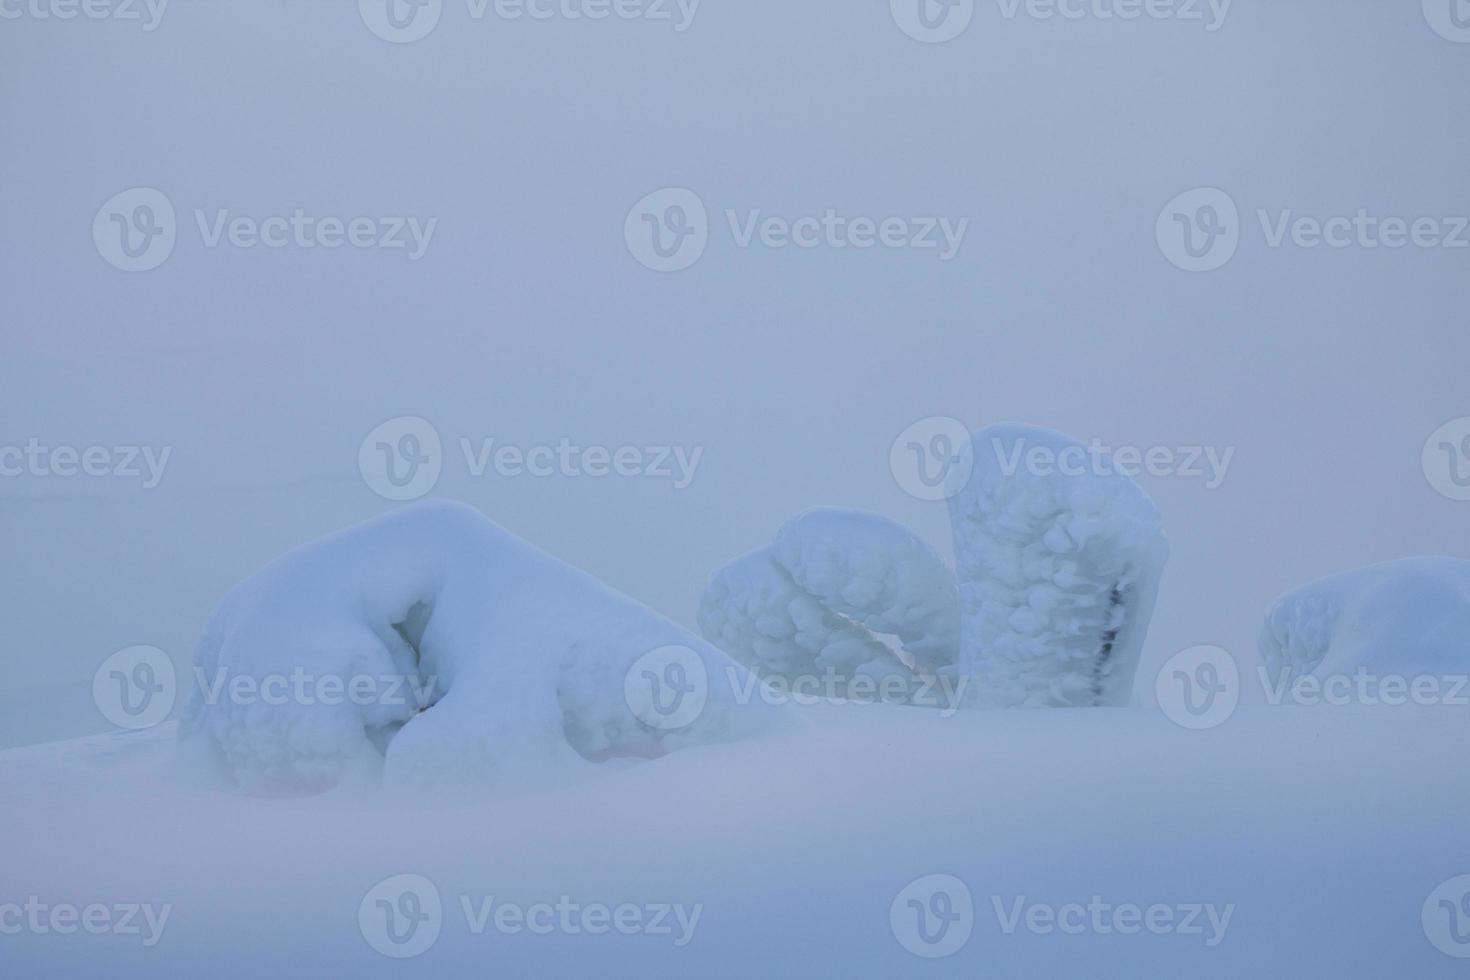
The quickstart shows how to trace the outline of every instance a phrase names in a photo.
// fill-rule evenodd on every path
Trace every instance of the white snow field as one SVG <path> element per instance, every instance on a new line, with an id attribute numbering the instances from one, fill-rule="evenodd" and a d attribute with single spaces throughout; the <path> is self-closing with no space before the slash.
<path id="1" fill-rule="evenodd" d="M 230 591 L 209 620 L 197 650 L 180 732 L 186 741 L 244 791 L 266 793 L 313 793 L 349 780 L 430 791 L 511 793 L 565 783 L 608 758 L 649 757 L 701 742 L 740 737 L 790 721 L 784 710 L 753 697 L 737 703 L 745 671 L 688 631 L 519 539 L 463 504 L 436 501 L 413 504 L 292 551 Z"/>
<path id="2" fill-rule="evenodd" d="M 867 704 L 807 709 L 808 730 L 687 750 L 557 791 L 456 805 L 391 796 L 270 798 L 229 794 L 179 781 L 175 743 L 159 730 L 0 752 L 0 860 L 7 902 L 141 904 L 169 913 L 159 941 L 145 947 L 149 935 L 39 932 L 0 936 L 5 977 L 130 980 L 175 977 L 239 978 L 733 977 L 1180 978 L 1463 978 L 1468 961 L 1444 955 L 1429 939 L 1420 916 L 1442 882 L 1470 872 L 1470 782 L 1464 778 L 1466 708 L 1243 708 L 1218 729 L 1189 732 L 1150 709 L 957 712 Z M 958 903 L 945 944 L 964 939 L 947 957 L 930 959 L 902 890 L 928 875 L 943 875 Z M 1170 916 L 1169 932 L 1140 928 L 1128 906 Z M 624 933 L 589 912 L 625 905 Z M 1065 932 L 1045 912 L 1092 904 L 1100 913 L 1069 913 Z M 699 914 L 692 934 L 659 905 Z M 518 920 L 538 902 L 570 910 Z M 400 949 L 385 932 L 388 912 L 398 913 Z M 1209 904 L 1224 923 L 1223 936 L 1200 909 Z M 409 915 L 428 916 L 410 939 Z"/>

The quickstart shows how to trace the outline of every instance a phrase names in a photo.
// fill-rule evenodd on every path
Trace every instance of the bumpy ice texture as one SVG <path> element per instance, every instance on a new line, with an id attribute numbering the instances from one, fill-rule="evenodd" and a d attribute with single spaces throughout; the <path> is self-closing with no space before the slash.
<path id="1" fill-rule="evenodd" d="M 954 665 L 959 651 L 959 613 L 953 575 L 934 550 L 905 528 L 876 514 L 822 507 L 799 514 L 780 529 L 773 544 L 740 557 L 714 574 L 703 596 L 697 617 L 703 635 L 763 678 L 831 680 L 834 694 L 851 693 L 854 679 L 864 674 L 870 694 L 904 700 L 926 686 L 919 677 Z"/>
<path id="2" fill-rule="evenodd" d="M 1007 423 L 978 431 L 965 449 L 974 467 L 951 465 L 950 509 L 963 629 L 960 670 L 971 678 L 983 703 L 996 706 L 1078 706 L 1127 704 L 1168 551 L 1157 508 L 1134 482 L 1076 441 L 1050 430 Z"/>

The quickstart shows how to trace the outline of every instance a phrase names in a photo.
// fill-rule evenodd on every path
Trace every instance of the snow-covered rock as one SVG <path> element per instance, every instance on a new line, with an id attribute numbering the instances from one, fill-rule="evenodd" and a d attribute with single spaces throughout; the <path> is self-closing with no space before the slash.
<path id="1" fill-rule="evenodd" d="M 1168 549 L 1157 507 L 1133 481 L 1117 471 L 1106 457 L 1055 431 L 1006 423 L 976 432 L 965 450 L 973 458 L 950 468 L 951 477 L 962 482 L 951 488 L 950 509 L 962 619 L 961 673 L 970 676 L 983 703 L 1007 706 L 1127 705 Z"/>
<path id="2" fill-rule="evenodd" d="M 240 787 L 257 793 L 321 792 L 360 772 L 391 785 L 506 793 L 564 783 L 598 759 L 655 756 L 690 745 L 736 738 L 781 725 L 785 712 L 759 700 L 738 697 L 745 672 L 714 647 L 588 575 L 542 552 L 463 505 L 429 501 L 405 507 L 290 552 L 229 592 L 209 621 L 195 654 L 195 679 L 181 721 L 181 737 L 217 761 Z"/>
<path id="3" fill-rule="evenodd" d="M 909 530 L 879 515 L 846 509 L 820 508 L 801 513 L 780 528 L 772 545 L 747 554 L 716 572 L 703 596 L 697 617 L 704 636 L 763 677 L 831 679 L 834 695 L 846 692 L 856 676 L 871 678 L 879 690 L 899 691 L 899 685 L 884 685 L 884 679 L 905 678 L 904 692 L 918 690 L 915 676 L 953 665 L 959 652 L 959 615 L 953 575 L 937 553 Z"/>
<path id="4" fill-rule="evenodd" d="M 1412 558 L 1373 565 L 1324 578 L 1280 598 L 1269 610 L 1259 640 L 1259 651 L 1271 682 L 1288 682 L 1311 674 L 1320 677 L 1351 675 L 1360 668 L 1402 676 L 1441 676 L 1470 673 L 1470 561 L 1448 558 Z"/>

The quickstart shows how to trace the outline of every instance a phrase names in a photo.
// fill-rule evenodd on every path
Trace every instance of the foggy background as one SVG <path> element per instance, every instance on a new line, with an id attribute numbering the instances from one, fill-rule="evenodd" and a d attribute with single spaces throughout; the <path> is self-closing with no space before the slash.
<path id="1" fill-rule="evenodd" d="M 1470 48 L 1434 34 L 1417 3 L 1236 0 L 1218 32 L 1200 22 L 1006 19 L 994 2 L 979 2 L 970 29 L 947 44 L 921 44 L 900 31 L 884 1 L 703 0 L 688 31 L 665 21 L 474 20 L 453 0 L 434 33 L 412 45 L 375 38 L 351 2 L 172 3 L 155 31 L 116 21 L 0 19 L 1 444 L 172 446 L 165 479 L 0 477 L 0 616 L 7 683 L 0 690 L 0 746 L 105 730 L 89 696 L 92 672 L 115 649 L 154 643 L 187 670 L 196 633 L 225 589 L 292 546 L 390 508 L 357 471 L 363 437 L 394 416 L 426 417 L 444 438 L 444 471 L 434 493 L 468 502 L 522 536 L 687 625 L 709 574 L 809 505 L 868 508 L 905 523 L 950 555 L 947 509 L 907 495 L 889 470 L 889 447 L 901 431 L 926 416 L 1035 423 L 1112 445 L 1236 447 L 1222 487 L 1180 477 L 1139 479 L 1161 508 L 1173 550 L 1138 677 L 1138 698 L 1149 702 L 1156 666 L 1188 645 L 1219 643 L 1254 671 L 1256 636 L 1268 602 L 1299 583 L 1362 564 L 1416 554 L 1466 555 L 1470 505 L 1437 494 L 1420 465 L 1425 439 L 1446 420 L 1470 414 L 1470 249 L 1267 248 L 1255 211 L 1438 218 L 1470 212 Z M 943 263 L 934 251 L 736 248 L 724 209 L 773 215 L 940 216 L 971 221 L 959 256 Z M 470 477 L 457 440 L 704 447 L 692 486 L 645 478 Z M 204 248 L 194 209 L 253 215 L 438 217 L 431 248 L 416 262 L 401 250 Z M 1173 196 L 1199 186 L 1223 188 L 1241 208 L 1242 244 L 1229 265 L 1198 275 L 1173 267 L 1155 243 L 1155 218 Z M 667 186 L 692 188 L 710 208 L 709 249 L 691 269 L 663 275 L 640 266 L 623 241 L 624 218 L 642 196 Z M 102 202 L 130 187 L 160 188 L 178 209 L 179 243 L 160 269 L 128 275 L 102 260 L 90 232 Z"/>

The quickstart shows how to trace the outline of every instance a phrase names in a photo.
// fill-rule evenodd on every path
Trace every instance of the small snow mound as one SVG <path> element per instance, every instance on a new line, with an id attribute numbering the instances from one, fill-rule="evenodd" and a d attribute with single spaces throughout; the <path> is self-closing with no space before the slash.
<path id="1" fill-rule="evenodd" d="M 869 512 L 819 507 L 796 516 L 780 528 L 772 545 L 740 557 L 713 575 L 700 604 L 698 621 L 705 638 L 762 676 L 787 680 L 827 678 L 844 690 L 856 676 L 880 678 L 931 671 L 954 662 L 958 652 L 959 616 L 953 575 L 934 550 L 901 525 Z"/>
<path id="2" fill-rule="evenodd" d="M 1259 640 L 1259 652 L 1272 679 L 1289 682 L 1300 677 L 1349 675 L 1361 668 L 1400 675 L 1442 676 L 1470 669 L 1470 561 L 1447 558 L 1410 558 L 1373 565 L 1328 577 L 1283 596 L 1269 609 Z"/>

